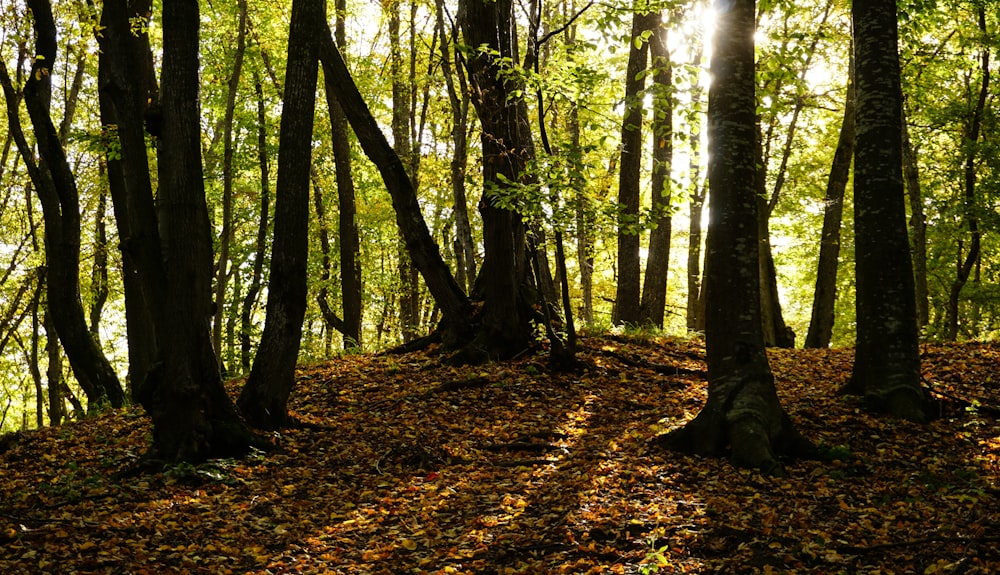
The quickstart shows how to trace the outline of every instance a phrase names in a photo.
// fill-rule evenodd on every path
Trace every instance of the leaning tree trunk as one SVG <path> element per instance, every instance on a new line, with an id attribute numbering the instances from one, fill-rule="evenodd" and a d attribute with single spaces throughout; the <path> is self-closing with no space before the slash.
<path id="1" fill-rule="evenodd" d="M 855 131 L 854 65 L 851 57 L 849 76 L 844 114 L 837 146 L 832 163 L 824 199 L 824 214 L 811 319 L 804 347 L 809 348 L 825 348 L 830 345 L 835 321 L 836 283 L 841 240 L 841 225 L 845 192 L 849 179 L 854 149 Z"/>
<path id="2" fill-rule="evenodd" d="M 238 400 L 239 409 L 252 425 L 266 429 L 278 429 L 289 424 L 287 402 L 293 387 L 307 299 L 307 275 L 309 215 L 309 182 L 318 67 L 317 39 L 325 30 L 317 23 L 325 19 L 325 0 L 295 0 L 292 11 L 279 142 L 274 228 L 265 325 L 251 372 Z"/>
<path id="3" fill-rule="evenodd" d="M 906 227 L 902 167 L 902 98 L 897 47 L 897 17 L 895 0 L 871 0 L 853 3 L 852 13 L 855 37 L 856 88 L 857 99 L 855 169 L 856 314 L 857 320 L 856 353 L 851 381 L 842 389 L 844 393 L 863 394 L 871 407 L 911 421 L 925 422 L 931 414 L 930 402 L 920 383 L 920 359 L 915 312 L 914 286 Z"/>
<path id="4" fill-rule="evenodd" d="M 24 88 L 24 101 L 33 126 L 41 160 L 36 166 L 22 134 L 17 143 L 27 165 L 43 208 L 47 270 L 48 305 L 52 320 L 77 379 L 87 396 L 89 409 L 99 408 L 105 401 L 118 408 L 126 403 L 125 395 L 114 369 L 89 331 L 79 291 L 80 243 L 80 217 L 79 198 L 75 180 L 50 114 L 51 74 L 57 51 L 56 28 L 49 0 L 30 0 L 27 5 L 33 14 L 36 37 L 36 56 Z M 12 101 L 7 86 L 9 78 L 4 79 L 9 111 Z"/>
<path id="5" fill-rule="evenodd" d="M 784 473 L 778 457 L 804 454 L 812 447 L 798 433 L 779 402 L 764 346 L 760 310 L 755 174 L 756 169 L 756 139 L 754 81 L 753 0 L 727 1 L 728 10 L 720 9 L 712 59 L 713 82 L 709 94 L 709 175 L 711 194 L 706 268 L 707 306 L 706 345 L 709 374 L 709 398 L 701 412 L 685 426 L 657 439 L 663 445 L 672 449 L 707 455 L 721 454 L 729 447 L 734 464 L 758 468 L 771 475 Z"/>
<path id="6" fill-rule="evenodd" d="M 444 261 L 423 217 L 416 194 L 404 165 L 383 134 L 362 97 L 328 29 L 320 36 L 320 57 L 324 73 L 335 80 L 336 96 L 364 151 L 378 169 L 391 197 L 396 219 L 410 256 L 420 272 L 429 291 L 442 312 L 440 329 L 446 346 L 456 346 L 468 340 L 472 310 L 471 304 Z"/>

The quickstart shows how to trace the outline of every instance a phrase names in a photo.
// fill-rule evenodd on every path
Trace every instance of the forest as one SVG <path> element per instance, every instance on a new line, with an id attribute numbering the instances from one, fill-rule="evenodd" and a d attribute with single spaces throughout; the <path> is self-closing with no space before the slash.
<path id="1" fill-rule="evenodd" d="M 988 0 L 755 1 L 388 0 L 384 2 L 199 0 L 5 0 L 0 9 L 0 84 L 4 106 L 0 160 L 0 453 L 5 479 L 0 540 L 14 572 L 44 572 L 56 562 L 87 572 L 114 572 L 117 560 L 153 572 L 393 572 L 394 562 L 421 572 L 798 572 L 989 572 L 996 567 L 998 406 L 994 341 L 1000 320 L 993 235 L 1000 178 L 995 85 L 998 15 Z M 153 532 L 140 514 L 173 517 L 153 501 L 199 508 L 201 522 L 225 524 L 190 550 L 175 540 L 196 514 L 166 520 L 171 536 Z M 337 509 L 305 505 L 310 473 L 348 499 Z M 471 501 L 430 516 L 462 489 L 476 497 L 502 494 L 501 513 Z M 756 501 L 778 489 L 789 495 L 741 511 L 734 492 Z M 809 532 L 802 508 L 837 515 Z M 270 547 L 251 543 L 263 532 L 278 537 Z M 397 506 L 405 524 L 382 521 Z M 292 526 L 293 505 L 310 519 Z M 351 530 L 371 544 L 344 543 Z M 318 461 L 344 472 L 327 478 Z"/>

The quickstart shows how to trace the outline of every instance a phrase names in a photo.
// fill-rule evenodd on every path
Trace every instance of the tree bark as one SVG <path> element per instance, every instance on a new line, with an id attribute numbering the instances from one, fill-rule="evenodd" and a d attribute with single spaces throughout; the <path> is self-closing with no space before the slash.
<path id="1" fill-rule="evenodd" d="M 645 85 L 645 72 L 647 60 L 648 44 L 643 37 L 657 25 L 658 13 L 648 12 L 636 2 L 633 6 L 634 11 L 630 39 L 630 48 L 625 81 L 625 112 L 622 125 L 618 200 L 617 253 L 618 273 L 614 311 L 612 320 L 615 325 L 625 324 L 638 325 L 640 320 L 640 236 L 641 230 L 640 211 L 640 178 L 642 154 L 642 134 L 643 104 L 641 95 Z"/>
<path id="2" fill-rule="evenodd" d="M 810 324 L 804 346 L 808 348 L 825 348 L 830 345 L 835 321 L 836 283 L 841 241 L 841 225 L 845 192 L 849 181 L 850 169 L 854 152 L 856 103 L 854 81 L 853 55 L 849 64 L 849 77 L 842 124 L 827 184 L 824 200 L 824 216 Z"/>
<path id="3" fill-rule="evenodd" d="M 661 14 L 657 14 L 658 22 L 650 39 L 650 67 L 653 72 L 652 177 L 651 188 L 653 219 L 649 239 L 649 248 L 643 283 L 639 315 L 639 324 L 649 324 L 663 328 L 672 226 L 671 199 L 671 183 L 673 123 L 672 65 L 667 44 L 667 28 Z"/>
<path id="4" fill-rule="evenodd" d="M 452 125 L 451 132 L 453 147 L 450 165 L 455 223 L 455 240 L 456 278 L 459 284 L 467 293 L 471 292 L 477 273 L 477 259 L 470 221 L 465 178 L 468 164 L 468 113 L 471 102 L 466 78 L 456 54 L 452 53 L 457 37 L 457 31 L 453 27 L 447 35 L 444 24 L 444 0 L 436 0 L 436 24 L 441 41 L 441 65 L 451 106 Z M 456 58 L 456 66 L 452 69 L 452 58 Z"/>
<path id="5" fill-rule="evenodd" d="M 762 469 L 765 473 L 780 475 L 784 473 L 779 457 L 807 454 L 811 446 L 797 432 L 778 400 L 764 347 L 760 309 L 755 173 L 757 169 L 754 80 L 753 0 L 725 1 L 726 9 L 719 7 L 711 67 L 714 79 L 709 92 L 709 177 L 711 188 L 710 217 L 706 263 L 707 309 L 706 346 L 709 374 L 709 398 L 701 412 L 685 426 L 657 439 L 667 448 L 707 455 L 719 455 L 729 447 L 734 464 Z"/>
<path id="6" fill-rule="evenodd" d="M 903 175 L 907 197 L 910 208 L 909 231 L 914 272 L 916 309 L 918 330 L 923 330 L 929 323 L 929 292 L 927 262 L 927 224 L 917 162 L 917 151 L 910 140 L 907 120 L 904 113 L 902 141 L 903 151 Z"/>
<path id="7" fill-rule="evenodd" d="M 906 228 L 902 167 L 902 97 L 897 46 L 897 17 L 895 0 L 871 0 L 854 3 L 852 10 L 855 39 L 857 114 L 856 124 L 855 173 L 856 316 L 857 320 L 856 353 L 851 381 L 842 389 L 844 393 L 863 394 L 871 407 L 908 420 L 922 422 L 929 419 L 931 404 L 920 384 L 920 359 L 916 324 L 913 278 Z"/>
<path id="8" fill-rule="evenodd" d="M 362 334 L 363 306 L 362 301 L 362 271 L 360 261 L 360 239 L 356 216 L 356 193 L 352 170 L 351 152 L 349 140 L 348 121 L 336 97 L 331 78 L 324 73 L 325 90 L 331 118 L 331 137 L 336 173 L 339 212 L 338 217 L 338 228 L 340 244 L 340 263 L 341 291 L 344 327 L 344 348 L 362 348 L 363 343 Z M 343 46 L 346 41 L 345 17 L 346 11 L 346 0 L 335 0 L 336 10 L 335 36 L 338 44 Z"/>
<path id="9" fill-rule="evenodd" d="M 244 416 L 254 427 L 277 430 L 288 425 L 287 402 L 293 388 L 307 297 L 307 273 L 309 222 L 309 181 L 318 67 L 318 38 L 325 30 L 325 0 L 294 0 L 292 11 L 279 143 L 274 227 L 265 326 L 251 372 L 238 400 L 238 405 Z"/>

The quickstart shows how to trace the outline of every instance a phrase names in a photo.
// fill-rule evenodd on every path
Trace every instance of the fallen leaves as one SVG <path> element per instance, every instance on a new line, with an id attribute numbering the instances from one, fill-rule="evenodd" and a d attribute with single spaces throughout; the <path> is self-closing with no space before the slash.
<path id="1" fill-rule="evenodd" d="M 986 407 L 1000 405 L 996 384 L 1000 349 L 982 344 L 926 347 L 923 374 L 929 387 L 943 391 L 942 417 L 925 427 L 870 415 L 855 400 L 834 393 L 850 377 L 851 350 L 775 350 L 769 353 L 783 403 L 801 430 L 835 457 L 832 461 L 801 461 L 788 464 L 789 476 L 778 480 L 730 466 L 726 461 L 661 452 L 650 439 L 696 415 L 705 398 L 703 351 L 694 341 L 584 339 L 580 373 L 552 374 L 535 358 L 474 368 L 445 367 L 429 355 L 349 356 L 301 370 L 293 401 L 294 415 L 306 425 L 282 432 L 278 452 L 193 466 L 174 466 L 163 473 L 124 479 L 116 474 L 134 464 L 147 443 L 148 423 L 136 410 L 113 413 L 58 428 L 19 434 L 0 455 L 0 573 L 276 574 L 281 573 L 987 573 L 1000 571 L 996 537 L 1000 523 L 1000 426 Z"/>

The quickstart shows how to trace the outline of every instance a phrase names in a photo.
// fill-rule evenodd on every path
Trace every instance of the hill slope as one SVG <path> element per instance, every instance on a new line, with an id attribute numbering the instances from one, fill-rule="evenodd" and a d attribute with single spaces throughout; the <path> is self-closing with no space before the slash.
<path id="1" fill-rule="evenodd" d="M 942 403 L 942 418 L 925 426 L 872 417 L 853 400 L 834 394 L 850 375 L 851 350 L 776 350 L 770 353 L 782 401 L 804 434 L 842 458 L 831 462 L 801 461 L 788 464 L 789 477 L 779 480 L 731 467 L 725 460 L 680 456 L 650 448 L 650 438 L 696 415 L 705 397 L 703 351 L 696 343 L 676 340 L 640 341 L 584 338 L 584 370 L 574 374 L 549 374 L 541 357 L 473 368 L 444 367 L 432 355 L 352 356 L 301 369 L 292 407 L 304 425 L 275 436 L 279 450 L 242 460 L 173 467 L 160 474 L 121 478 L 144 450 L 150 429 L 140 410 L 121 411 L 64 426 L 6 438 L 0 452 L 0 573 L 258 574 L 297 573 L 995 573 L 1000 570 L 1000 424 L 990 406 L 1000 405 L 1000 347 L 974 344 L 924 348 L 924 374 L 929 385 L 951 397 Z M 973 410 L 957 398 L 979 403 Z"/>

